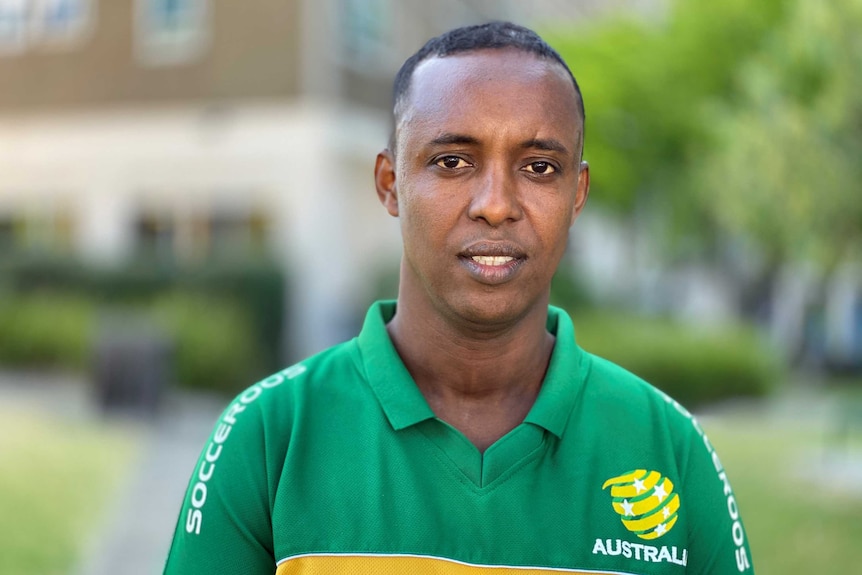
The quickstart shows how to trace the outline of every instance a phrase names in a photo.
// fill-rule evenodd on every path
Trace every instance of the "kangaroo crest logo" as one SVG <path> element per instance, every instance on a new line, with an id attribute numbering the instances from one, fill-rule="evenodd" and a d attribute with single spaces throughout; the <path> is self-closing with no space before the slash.
<path id="1" fill-rule="evenodd" d="M 658 472 L 640 469 L 631 471 L 607 480 L 602 488 L 611 487 L 612 507 L 620 516 L 624 526 L 641 539 L 650 540 L 657 539 L 671 530 L 677 521 L 680 507 L 680 498 L 678 493 L 674 493 L 674 484 Z"/>

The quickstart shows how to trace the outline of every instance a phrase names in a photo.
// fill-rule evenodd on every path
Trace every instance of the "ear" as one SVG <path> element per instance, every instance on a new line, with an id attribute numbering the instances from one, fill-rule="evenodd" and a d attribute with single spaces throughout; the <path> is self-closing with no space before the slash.
<path id="1" fill-rule="evenodd" d="M 385 207 L 389 214 L 395 217 L 399 216 L 396 179 L 395 170 L 395 161 L 392 152 L 387 149 L 381 152 L 377 155 L 374 174 L 377 194 L 381 204 Z"/>
<path id="2" fill-rule="evenodd" d="M 576 219 L 585 206 L 589 192 L 590 177 L 589 174 L 589 166 L 587 162 L 583 161 L 580 164 L 578 178 L 577 187 L 570 225 L 574 224 Z"/>

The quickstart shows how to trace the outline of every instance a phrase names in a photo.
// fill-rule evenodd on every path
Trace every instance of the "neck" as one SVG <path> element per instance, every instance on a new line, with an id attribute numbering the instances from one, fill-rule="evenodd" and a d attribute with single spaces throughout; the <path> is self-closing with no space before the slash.
<path id="1" fill-rule="evenodd" d="M 438 314 L 418 313 L 415 307 L 400 300 L 396 314 L 386 328 L 402 360 L 437 417 L 446 421 L 462 432 L 481 450 L 522 422 L 539 392 L 556 339 L 546 330 L 547 314 L 547 301 L 517 320 L 494 329 L 486 328 L 474 329 L 466 322 L 454 322 Z"/>

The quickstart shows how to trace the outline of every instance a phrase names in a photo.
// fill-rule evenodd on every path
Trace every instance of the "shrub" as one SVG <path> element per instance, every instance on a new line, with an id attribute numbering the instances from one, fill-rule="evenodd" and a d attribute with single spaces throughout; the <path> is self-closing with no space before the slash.
<path id="1" fill-rule="evenodd" d="M 223 301 L 232 300 L 235 307 L 242 307 L 254 333 L 255 345 L 260 347 L 259 358 L 265 365 L 267 371 L 274 371 L 281 365 L 286 282 L 283 271 L 274 262 L 264 259 L 257 260 L 211 261 L 199 264 L 182 266 L 171 263 L 139 258 L 114 267 L 95 267 L 73 260 L 34 255 L 20 255 L 16 257 L 0 258 L 0 289 L 6 288 L 11 294 L 54 293 L 65 297 L 76 296 L 112 307 L 134 307 L 145 306 L 154 299 L 169 293 L 180 291 L 206 298 L 215 298 Z"/>
<path id="2" fill-rule="evenodd" d="M 763 343 L 754 330 L 740 325 L 698 329 L 664 320 L 597 312 L 584 312 L 574 317 L 577 340 L 580 346 L 629 370 L 661 389 L 686 406 L 695 407 L 724 399 L 747 396 L 763 396 L 773 388 L 780 376 L 777 357 L 771 349 Z"/>
<path id="3" fill-rule="evenodd" d="M 94 358 L 96 338 L 112 337 L 111 331 L 126 337 L 135 335 L 136 331 L 156 325 L 171 343 L 175 382 L 184 387 L 234 393 L 266 375 L 272 369 L 260 359 L 264 354 L 248 310 L 229 298 L 207 297 L 179 291 L 127 306 L 98 306 L 85 296 L 38 293 L 27 295 L 8 295 L 0 299 L 0 363 L 8 367 L 39 368 L 61 368 L 84 372 Z M 116 330 L 116 323 L 104 322 L 104 318 L 126 318 L 121 330 Z"/>
<path id="4" fill-rule="evenodd" d="M 188 388 L 216 390 L 232 394 L 244 388 L 268 374 L 270 370 L 261 360 L 262 351 L 259 345 L 251 319 L 244 308 L 225 298 L 197 297 L 178 292 L 157 299 L 152 305 L 152 313 L 155 320 L 174 341 L 175 376 L 178 384 Z"/>
<path id="5" fill-rule="evenodd" d="M 258 349 L 258 361 L 262 362 L 267 373 L 275 371 L 281 366 L 284 320 L 286 313 L 286 282 L 284 274 L 275 263 L 264 260 L 235 262 L 211 262 L 204 266 L 190 268 L 178 273 L 176 281 L 178 289 L 225 301 L 231 301 L 237 312 L 245 316 L 242 322 L 247 322 Z"/>
<path id="6" fill-rule="evenodd" d="M 62 367 L 82 369 L 87 363 L 91 345 L 93 310 L 92 305 L 82 298 L 55 294 L 40 294 L 24 297 L 0 297 L 0 363 L 16 367 Z"/>

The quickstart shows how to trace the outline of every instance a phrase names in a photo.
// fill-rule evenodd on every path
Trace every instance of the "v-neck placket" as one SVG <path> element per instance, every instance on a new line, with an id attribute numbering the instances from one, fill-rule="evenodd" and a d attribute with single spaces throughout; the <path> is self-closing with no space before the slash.
<path id="1" fill-rule="evenodd" d="M 548 436 L 561 438 L 580 391 L 584 376 L 584 354 L 576 345 L 571 320 L 564 311 L 550 306 L 547 327 L 557 338 L 545 379 L 534 404 L 523 422 L 482 452 L 457 429 L 436 417 L 397 353 L 384 326 L 395 314 L 395 301 L 385 301 L 372 304 L 358 339 L 361 360 L 367 379 L 391 425 L 397 431 L 415 426 L 452 466 L 479 489 L 485 489 L 547 445 Z"/>
<path id="2" fill-rule="evenodd" d="M 479 489 L 486 489 L 511 469 L 534 453 L 543 445 L 545 429 L 529 424 L 521 424 L 491 445 L 483 453 L 464 436 L 461 432 L 444 421 L 436 418 L 416 425 L 419 431 L 439 449 L 452 466 Z"/>

